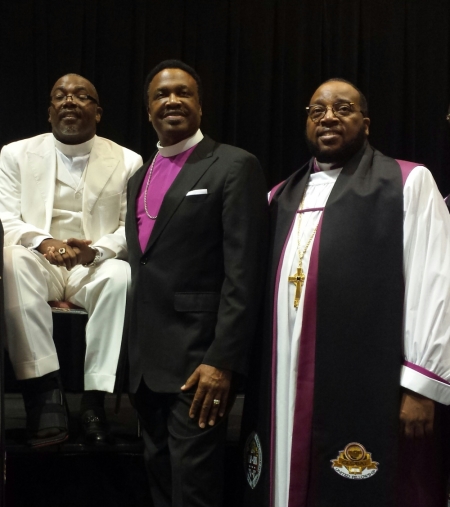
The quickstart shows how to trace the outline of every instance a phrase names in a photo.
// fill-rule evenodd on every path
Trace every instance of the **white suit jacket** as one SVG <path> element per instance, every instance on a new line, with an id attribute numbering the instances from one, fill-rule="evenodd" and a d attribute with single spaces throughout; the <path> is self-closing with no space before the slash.
<path id="1" fill-rule="evenodd" d="M 56 153 L 53 134 L 47 133 L 5 145 L 0 154 L 0 218 L 3 224 L 5 236 L 4 241 L 5 246 L 15 245 L 32 246 L 29 242 L 31 236 L 45 235 L 50 236 L 56 176 Z M 83 193 L 82 208 L 83 226 L 86 238 L 92 240 L 94 245 L 102 248 L 104 252 L 103 258 L 113 257 L 126 258 L 126 243 L 124 229 L 126 210 L 126 188 L 128 180 L 142 164 L 142 158 L 137 154 L 109 140 L 96 136 L 87 167 Z"/>

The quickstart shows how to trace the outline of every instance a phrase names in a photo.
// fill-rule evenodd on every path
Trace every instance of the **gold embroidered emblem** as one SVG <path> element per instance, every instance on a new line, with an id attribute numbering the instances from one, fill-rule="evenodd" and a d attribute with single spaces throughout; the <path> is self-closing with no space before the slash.
<path id="1" fill-rule="evenodd" d="M 372 477 L 378 470 L 379 463 L 372 460 L 371 453 L 367 452 L 363 445 L 356 442 L 352 442 L 347 445 L 343 451 L 339 451 L 339 456 L 335 459 L 331 460 L 332 465 L 331 465 L 335 472 L 344 477 L 351 479 L 366 479 Z"/>

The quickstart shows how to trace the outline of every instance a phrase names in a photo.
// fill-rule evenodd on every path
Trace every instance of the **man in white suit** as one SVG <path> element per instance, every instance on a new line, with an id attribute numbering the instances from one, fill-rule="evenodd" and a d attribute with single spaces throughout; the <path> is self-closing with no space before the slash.
<path id="1" fill-rule="evenodd" d="M 21 384 L 27 415 L 28 443 L 36 447 L 60 443 L 68 437 L 67 418 L 59 378 L 59 364 L 52 336 L 52 316 L 48 300 L 66 300 L 87 310 L 89 319 L 86 329 L 85 388 L 80 410 L 86 441 L 93 443 L 108 441 L 107 423 L 103 407 L 105 392 L 113 392 L 122 335 L 127 291 L 130 276 L 124 231 L 127 181 L 142 164 L 141 156 L 108 140 L 95 135 L 102 113 L 96 89 L 87 79 L 75 74 L 68 74 L 58 79 L 51 92 L 49 114 L 52 132 L 9 144 L 2 149 L 0 156 L 0 215 L 5 231 L 4 253 L 5 317 L 7 329 L 7 345 L 16 375 Z"/>

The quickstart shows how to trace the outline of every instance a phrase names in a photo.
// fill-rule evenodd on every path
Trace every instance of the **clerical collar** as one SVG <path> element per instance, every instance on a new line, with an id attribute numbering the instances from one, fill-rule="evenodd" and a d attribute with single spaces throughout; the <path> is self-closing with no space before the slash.
<path id="1" fill-rule="evenodd" d="M 87 141 L 83 143 L 74 145 L 70 145 L 62 143 L 53 136 L 55 145 L 56 148 L 67 157 L 78 157 L 86 155 L 90 153 L 95 142 L 96 136 Z"/>
<path id="2" fill-rule="evenodd" d="M 327 171 L 337 169 L 342 169 L 342 164 L 324 163 L 318 162 L 317 159 L 314 159 L 314 172 L 325 171 Z"/>
<path id="3" fill-rule="evenodd" d="M 200 142 L 204 137 L 199 128 L 194 135 L 179 142 L 173 145 L 165 147 L 161 146 L 160 142 L 157 143 L 157 147 L 159 154 L 163 157 L 171 157 L 179 154 L 191 148 Z"/>

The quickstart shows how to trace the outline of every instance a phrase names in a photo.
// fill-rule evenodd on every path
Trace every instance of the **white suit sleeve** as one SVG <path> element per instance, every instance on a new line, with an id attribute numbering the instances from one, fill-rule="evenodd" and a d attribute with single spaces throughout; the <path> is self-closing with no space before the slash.
<path id="1" fill-rule="evenodd" d="M 13 150 L 7 145 L 2 148 L 0 155 L 0 216 L 4 231 L 4 242 L 5 246 L 16 245 L 22 245 L 27 248 L 36 248 L 42 241 L 42 240 L 51 236 L 48 232 L 22 220 L 21 210 L 22 206 L 22 178 L 21 171 Z"/>
<path id="2" fill-rule="evenodd" d="M 402 368 L 401 381 L 402 386 L 443 404 L 450 405 L 450 216 L 446 206 L 429 171 L 425 167 L 419 166 L 411 171 L 404 185 L 404 264 L 405 286 L 404 321 L 404 364 Z"/>

